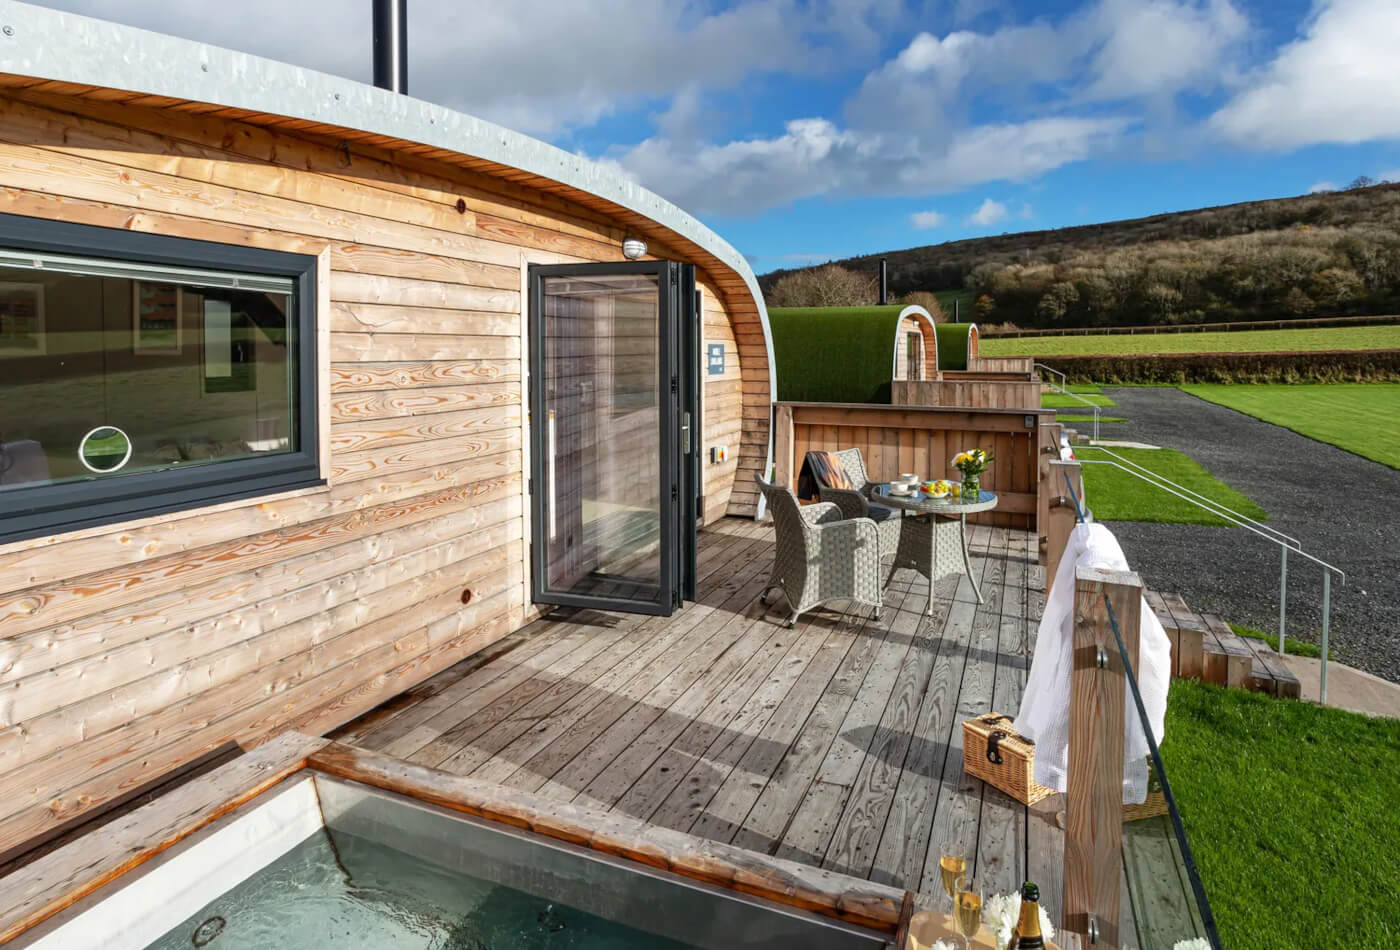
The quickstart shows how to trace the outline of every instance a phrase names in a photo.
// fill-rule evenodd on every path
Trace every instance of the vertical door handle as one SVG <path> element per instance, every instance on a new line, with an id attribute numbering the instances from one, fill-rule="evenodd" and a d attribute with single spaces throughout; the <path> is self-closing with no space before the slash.
<path id="1" fill-rule="evenodd" d="M 682 414 L 681 438 L 683 454 L 691 454 L 691 413 L 685 410 Z"/>

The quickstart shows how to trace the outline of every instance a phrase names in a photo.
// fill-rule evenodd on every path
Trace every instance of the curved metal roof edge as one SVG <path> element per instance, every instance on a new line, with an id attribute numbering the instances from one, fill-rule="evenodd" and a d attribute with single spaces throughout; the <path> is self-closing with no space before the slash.
<path id="1" fill-rule="evenodd" d="M 746 259 L 715 232 L 678 207 L 604 165 L 476 117 L 348 79 L 202 43 L 11 0 L 0 0 L 0 72 L 187 100 L 336 125 L 454 151 L 522 170 L 598 196 L 646 217 L 702 247 L 743 278 L 755 302 L 762 326 L 769 367 L 770 402 L 776 399 L 776 367 L 769 319 L 761 292 Z"/>

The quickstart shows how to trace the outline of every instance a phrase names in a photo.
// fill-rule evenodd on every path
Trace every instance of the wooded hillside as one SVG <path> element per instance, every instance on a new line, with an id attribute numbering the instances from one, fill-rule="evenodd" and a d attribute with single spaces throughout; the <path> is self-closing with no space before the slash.
<path id="1" fill-rule="evenodd" d="M 1400 184 L 1385 184 L 1301 197 L 1243 203 L 1101 224 L 977 238 L 847 259 L 835 263 L 873 277 L 881 257 L 888 258 L 891 294 L 966 289 L 976 300 L 974 318 L 983 323 L 1011 322 L 1025 327 L 1088 326 L 1213 322 L 1284 317 L 1395 312 L 1400 303 Z M 766 293 L 787 271 L 776 271 L 759 278 Z"/>

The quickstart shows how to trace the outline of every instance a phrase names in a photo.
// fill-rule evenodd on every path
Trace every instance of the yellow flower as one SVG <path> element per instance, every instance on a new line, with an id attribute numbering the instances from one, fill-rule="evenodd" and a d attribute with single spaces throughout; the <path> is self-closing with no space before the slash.
<path id="1" fill-rule="evenodd" d="M 967 461 L 968 461 L 968 452 L 964 451 L 957 454 L 952 460 L 952 464 L 956 466 L 960 465 Z"/>

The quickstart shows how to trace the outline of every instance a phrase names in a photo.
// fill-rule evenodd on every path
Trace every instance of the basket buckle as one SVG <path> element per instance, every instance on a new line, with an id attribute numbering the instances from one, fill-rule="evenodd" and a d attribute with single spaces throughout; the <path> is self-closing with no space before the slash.
<path id="1" fill-rule="evenodd" d="M 1001 730 L 994 730 L 989 734 L 986 757 L 990 762 L 996 765 L 1003 765 L 1003 758 L 998 747 L 1000 741 L 1004 739 L 1008 738 L 1008 733 Z"/>

